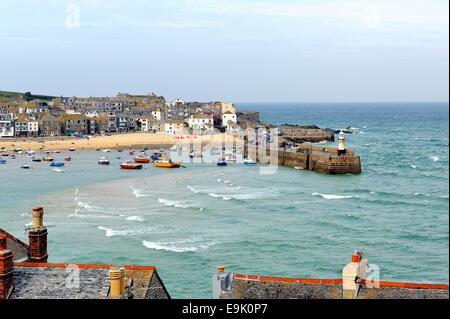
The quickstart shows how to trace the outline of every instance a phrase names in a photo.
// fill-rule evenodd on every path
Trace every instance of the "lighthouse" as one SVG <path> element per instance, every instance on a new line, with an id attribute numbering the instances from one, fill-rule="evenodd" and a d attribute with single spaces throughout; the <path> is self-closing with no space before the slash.
<path id="1" fill-rule="evenodd" d="M 345 143 L 345 135 L 343 131 L 340 131 L 339 135 L 338 154 L 340 156 L 346 154 Z"/>

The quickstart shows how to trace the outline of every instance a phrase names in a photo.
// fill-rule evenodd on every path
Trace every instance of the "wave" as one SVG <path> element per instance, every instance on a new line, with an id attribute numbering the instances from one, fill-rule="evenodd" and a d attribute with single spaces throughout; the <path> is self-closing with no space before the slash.
<path id="1" fill-rule="evenodd" d="M 131 187 L 133 195 L 137 198 L 148 197 L 150 196 L 147 194 L 142 190 L 137 189 L 132 186 Z"/>
<path id="2" fill-rule="evenodd" d="M 205 238 L 198 239 L 192 238 L 194 239 L 189 239 L 177 241 L 169 242 L 162 242 L 142 241 L 144 247 L 151 249 L 158 250 L 162 250 L 174 252 L 179 253 L 191 252 L 195 252 L 209 248 L 211 246 L 217 243 L 214 241 L 204 243 Z"/>
<path id="3" fill-rule="evenodd" d="M 102 226 L 100 226 L 96 227 L 100 230 L 104 230 L 105 232 L 106 237 L 122 236 L 126 236 L 137 235 L 141 234 L 144 232 L 141 230 L 132 229 L 118 230 L 114 230 L 114 229 Z"/>
<path id="4" fill-rule="evenodd" d="M 437 156 L 431 156 L 429 157 L 432 161 L 436 162 L 440 160 L 441 159 Z"/>
<path id="5" fill-rule="evenodd" d="M 129 216 L 131 217 L 127 217 L 126 220 L 131 221 L 143 222 L 146 220 L 142 217 L 138 216 Z"/>
<path id="6" fill-rule="evenodd" d="M 319 196 L 325 199 L 330 200 L 348 199 L 354 198 L 354 196 L 347 196 L 337 195 L 329 194 L 313 193 L 312 196 Z"/>
<path id="7" fill-rule="evenodd" d="M 195 188 L 191 186 L 187 186 L 187 188 L 193 192 L 194 193 L 196 194 L 201 192 Z"/>
<path id="8" fill-rule="evenodd" d="M 75 213 L 68 215 L 68 218 L 81 218 L 85 219 L 92 218 L 92 219 L 97 218 L 111 218 L 111 216 L 109 215 L 102 215 L 82 214 L 75 212 Z"/>
<path id="9" fill-rule="evenodd" d="M 81 201 L 78 200 L 77 203 L 78 206 L 86 210 L 86 211 L 95 212 L 101 212 L 105 210 L 102 207 L 94 206 L 93 206 L 88 203 Z"/>
<path id="10" fill-rule="evenodd" d="M 414 169 L 418 168 L 417 167 L 416 165 L 411 164 L 410 167 Z"/>
<path id="11" fill-rule="evenodd" d="M 193 208 L 198 207 L 198 205 L 182 201 L 176 201 L 159 198 L 158 201 L 159 203 L 169 207 L 182 208 Z"/>

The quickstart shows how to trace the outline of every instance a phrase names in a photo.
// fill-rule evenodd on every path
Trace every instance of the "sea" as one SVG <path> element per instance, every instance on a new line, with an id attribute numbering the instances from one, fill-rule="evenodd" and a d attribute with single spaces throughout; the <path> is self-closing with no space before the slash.
<path id="1" fill-rule="evenodd" d="M 141 171 L 121 171 L 117 165 L 128 156 L 128 152 L 103 154 L 93 151 L 70 152 L 74 160 L 66 165 L 64 174 L 52 172 L 47 163 L 33 163 L 23 155 L 0 166 L 0 227 L 27 241 L 26 228 L 31 220 L 31 208 L 39 206 L 45 207 L 45 224 L 49 226 L 48 248 L 49 262 L 66 263 L 98 263 L 155 265 L 172 298 L 212 298 L 212 277 L 216 266 L 223 265 L 232 273 L 314 278 L 339 278 L 353 251 L 362 249 L 370 264 L 377 265 L 381 280 L 439 283 L 449 283 L 449 103 L 237 103 L 238 110 L 259 111 L 263 122 L 309 125 L 338 129 L 349 127 L 356 133 L 346 135 L 347 146 L 362 157 L 362 174 L 335 176 L 281 167 L 271 174 L 262 174 L 259 165 L 254 167 L 237 164 L 219 167 L 212 163 L 185 163 L 185 168 L 166 171 L 149 166 Z M 113 161 L 108 168 L 97 165 L 98 155 L 106 155 Z M 18 167 L 27 162 L 33 167 L 25 171 Z M 68 153 L 54 154 L 60 161 Z"/>

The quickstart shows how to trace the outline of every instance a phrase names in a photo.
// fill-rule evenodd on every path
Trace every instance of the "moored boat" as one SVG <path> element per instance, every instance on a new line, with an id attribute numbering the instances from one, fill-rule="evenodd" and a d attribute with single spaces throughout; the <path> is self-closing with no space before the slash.
<path id="1" fill-rule="evenodd" d="M 137 163 L 150 163 L 150 158 L 147 156 L 139 155 L 141 156 L 135 156 L 133 160 Z"/>
<path id="2" fill-rule="evenodd" d="M 50 164 L 50 167 L 63 167 L 65 164 L 61 162 L 54 162 Z"/>
<path id="3" fill-rule="evenodd" d="M 257 163 L 256 161 L 250 158 L 248 158 L 244 160 L 244 164 L 247 165 L 256 165 Z"/>
<path id="4" fill-rule="evenodd" d="M 64 157 L 64 161 L 70 161 L 73 159 L 70 157 Z"/>
<path id="5" fill-rule="evenodd" d="M 55 168 L 51 170 L 54 172 L 61 173 L 65 172 L 64 171 L 64 170 L 60 168 Z"/>
<path id="6" fill-rule="evenodd" d="M 120 164 L 120 166 L 121 169 L 134 169 L 132 170 L 138 169 L 142 169 L 142 164 L 133 163 L 132 161 L 127 161 Z"/>
<path id="7" fill-rule="evenodd" d="M 8 159 L 2 158 L 0 158 L 0 164 L 6 164 L 7 160 Z"/>
<path id="8" fill-rule="evenodd" d="M 217 166 L 227 166 L 227 162 L 226 162 L 225 158 L 221 158 L 223 159 L 219 159 L 218 163 L 217 161 Z"/>
<path id="9" fill-rule="evenodd" d="M 20 168 L 25 169 L 30 169 L 30 166 L 27 164 L 22 164 L 20 167 Z"/>
<path id="10" fill-rule="evenodd" d="M 98 163 L 100 165 L 109 165 L 110 163 L 110 161 L 105 157 L 103 156 L 99 158 Z"/>
<path id="11" fill-rule="evenodd" d="M 155 162 L 154 166 L 160 168 L 177 168 L 181 167 L 181 163 L 179 162 L 173 162 L 171 158 L 167 156 L 164 156 L 159 159 L 160 160 L 155 161 Z"/>
<path id="12" fill-rule="evenodd" d="M 50 156 L 44 156 L 43 159 L 43 161 L 49 162 L 53 162 L 55 160 Z"/>
<path id="13" fill-rule="evenodd" d="M 35 162 L 40 162 L 43 161 L 39 158 L 33 158 L 32 161 Z"/>

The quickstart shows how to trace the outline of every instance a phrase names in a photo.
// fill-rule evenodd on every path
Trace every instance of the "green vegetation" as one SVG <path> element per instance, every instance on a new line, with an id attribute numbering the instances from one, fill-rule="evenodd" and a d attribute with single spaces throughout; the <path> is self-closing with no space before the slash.
<path id="1" fill-rule="evenodd" d="M 35 99 L 46 100 L 51 100 L 55 97 L 51 96 L 43 95 L 35 95 L 30 92 L 22 93 L 18 92 L 0 91 L 0 99 L 8 99 L 13 100 L 22 99 L 26 101 L 30 101 Z"/>

